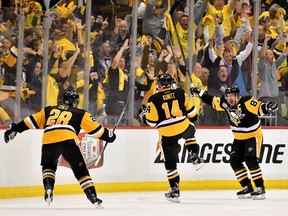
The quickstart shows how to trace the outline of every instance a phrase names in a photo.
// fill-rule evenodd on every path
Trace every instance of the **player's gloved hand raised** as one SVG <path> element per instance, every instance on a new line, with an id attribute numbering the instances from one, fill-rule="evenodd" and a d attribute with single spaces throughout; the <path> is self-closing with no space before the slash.
<path id="1" fill-rule="evenodd" d="M 191 87 L 190 89 L 190 93 L 193 95 L 199 95 L 197 96 L 202 97 L 205 92 L 205 91 L 199 88 L 195 87 Z"/>
<path id="2" fill-rule="evenodd" d="M 115 142 L 113 141 L 116 139 L 116 135 L 115 134 L 112 130 L 108 130 L 108 137 L 106 141 L 109 143 Z"/>
<path id="3" fill-rule="evenodd" d="M 10 125 L 10 129 L 6 130 L 4 133 L 4 140 L 7 144 L 10 140 L 13 140 L 17 133 L 17 128 L 16 123 L 13 123 Z"/>
<path id="4" fill-rule="evenodd" d="M 278 110 L 278 106 L 277 103 L 273 102 L 267 102 L 265 105 L 266 110 L 269 112 L 274 112 Z"/>

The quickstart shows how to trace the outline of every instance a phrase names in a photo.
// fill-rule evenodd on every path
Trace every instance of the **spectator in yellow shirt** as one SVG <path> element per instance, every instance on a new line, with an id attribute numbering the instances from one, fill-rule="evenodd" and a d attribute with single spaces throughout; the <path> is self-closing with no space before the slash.
<path id="1" fill-rule="evenodd" d="M 286 12 L 284 8 L 277 4 L 272 4 L 268 11 L 263 12 L 259 17 L 258 19 L 263 21 L 263 17 L 267 17 L 270 18 L 271 22 L 270 29 L 269 27 L 270 32 L 269 33 L 271 34 L 272 38 L 276 38 L 279 34 L 281 32 L 285 29 L 285 22 L 284 17 L 286 14 Z"/>
<path id="2" fill-rule="evenodd" d="M 213 4 L 209 3 L 207 9 L 205 17 L 202 19 L 202 23 L 204 27 L 204 35 L 206 39 L 205 42 L 206 44 L 210 38 L 214 35 L 217 24 L 215 20 L 215 16 L 219 17 L 223 17 L 222 22 L 224 29 L 224 36 L 226 36 L 230 35 L 231 31 L 231 20 L 230 18 L 235 7 L 237 0 L 232 0 L 226 5 L 224 5 L 224 1 L 222 0 L 213 0 Z"/>

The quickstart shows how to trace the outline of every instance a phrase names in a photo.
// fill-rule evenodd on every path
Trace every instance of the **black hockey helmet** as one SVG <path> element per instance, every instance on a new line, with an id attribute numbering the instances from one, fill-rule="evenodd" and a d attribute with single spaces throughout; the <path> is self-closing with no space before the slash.
<path id="1" fill-rule="evenodd" d="M 164 74 L 159 74 L 157 77 L 157 84 L 160 89 L 165 88 L 171 87 L 172 85 L 175 81 L 173 77 L 170 74 L 166 73 L 162 73 Z"/>
<path id="2" fill-rule="evenodd" d="M 79 96 L 77 92 L 73 90 L 67 90 L 63 95 L 63 104 L 70 106 L 77 106 L 79 103 Z"/>
<path id="3" fill-rule="evenodd" d="M 240 91 L 238 87 L 236 86 L 230 86 L 232 87 L 227 87 L 227 89 L 225 91 L 225 95 L 227 95 L 229 93 L 233 93 L 237 95 L 239 95 Z"/>

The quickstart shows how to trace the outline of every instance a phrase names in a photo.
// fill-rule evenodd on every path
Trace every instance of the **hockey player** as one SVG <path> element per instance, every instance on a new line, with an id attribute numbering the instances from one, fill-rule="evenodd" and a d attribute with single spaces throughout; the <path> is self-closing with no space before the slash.
<path id="1" fill-rule="evenodd" d="M 4 133 L 4 138 L 6 143 L 13 139 L 17 133 L 21 133 L 26 130 L 31 129 L 44 129 L 44 133 L 42 139 L 42 156 L 41 160 L 43 183 L 45 192 L 44 197 L 49 206 L 53 200 L 53 192 L 58 159 L 61 154 L 70 165 L 75 176 L 90 202 L 98 208 L 102 208 L 102 200 L 98 198 L 96 191 L 85 162 L 78 145 L 77 140 L 77 136 L 81 129 L 85 130 L 89 135 L 112 143 L 117 138 L 115 134 L 95 121 L 87 111 L 77 108 L 79 101 L 79 96 L 74 90 L 69 90 L 64 93 L 63 98 L 63 105 L 55 106 L 48 106 L 37 113 L 27 117 L 17 124 L 12 123 L 11 128 Z"/>
<path id="2" fill-rule="evenodd" d="M 178 88 L 174 88 L 175 81 L 170 74 L 165 73 L 157 76 L 157 84 L 158 92 L 150 96 L 148 100 L 147 107 L 142 107 L 139 111 L 139 115 L 141 120 L 152 127 L 157 127 L 158 130 L 161 137 L 161 145 L 160 147 L 162 156 L 167 173 L 167 177 L 170 185 L 170 189 L 165 195 L 167 200 L 174 202 L 180 202 L 180 192 L 179 187 L 180 177 L 177 170 L 177 166 L 178 154 L 181 148 L 177 141 L 183 137 L 185 140 L 185 146 L 189 153 L 189 158 L 194 164 L 196 169 L 200 169 L 204 163 L 203 159 L 198 156 L 199 150 L 199 145 L 197 144 L 194 136 L 195 132 L 195 128 L 193 122 L 195 122 L 197 118 L 197 109 L 195 108 L 183 89 Z"/>
<path id="3" fill-rule="evenodd" d="M 237 179 L 243 188 L 241 191 L 237 192 L 238 198 L 242 199 L 246 198 L 261 199 L 265 199 L 265 191 L 264 182 L 260 166 L 259 165 L 258 158 L 260 154 L 262 142 L 262 130 L 261 123 L 258 116 L 260 116 L 277 111 L 278 105 L 273 102 L 269 102 L 265 103 L 257 100 L 251 96 L 245 96 L 243 97 L 239 95 L 239 89 L 237 86 L 227 87 L 224 95 L 220 97 L 209 95 L 208 92 L 198 88 L 192 87 L 190 90 L 192 94 L 199 95 L 203 102 L 211 106 L 218 111 L 226 111 L 234 138 L 230 156 L 230 164 Z M 250 175 L 256 187 L 255 191 L 253 188 L 246 168 L 243 163 L 244 161 L 249 171 Z"/>

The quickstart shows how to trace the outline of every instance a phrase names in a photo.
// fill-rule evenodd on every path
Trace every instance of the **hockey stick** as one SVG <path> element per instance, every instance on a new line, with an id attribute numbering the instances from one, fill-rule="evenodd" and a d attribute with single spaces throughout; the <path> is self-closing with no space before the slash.
<path id="1" fill-rule="evenodd" d="M 125 104 L 119 117 L 112 130 L 112 132 L 113 134 L 116 128 L 117 128 L 123 117 L 128 106 L 128 104 L 130 92 L 132 88 L 130 86 L 128 93 L 127 99 Z M 108 144 L 107 140 L 104 145 L 104 146 L 99 154 L 96 158 L 96 159 L 91 161 L 87 166 L 89 166 L 94 163 L 95 166 L 97 166 L 102 157 L 105 150 L 108 145 Z"/>
<path id="2" fill-rule="evenodd" d="M 115 130 L 118 126 L 124 115 L 127 108 L 126 104 L 123 108 L 122 112 L 119 117 L 117 121 L 112 130 L 112 132 L 113 134 Z M 96 159 L 96 160 L 94 165 L 97 166 L 99 162 L 102 157 L 103 154 L 105 150 L 108 145 L 108 142 L 106 141 L 103 148 L 102 149 L 100 153 Z M 90 162 L 93 163 L 93 162 L 94 161 Z"/>

